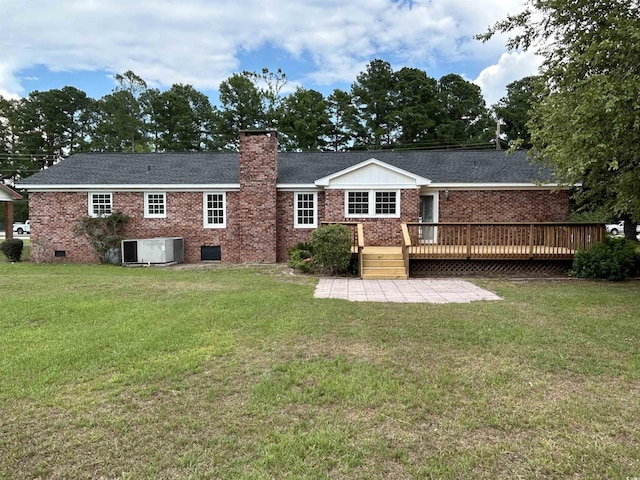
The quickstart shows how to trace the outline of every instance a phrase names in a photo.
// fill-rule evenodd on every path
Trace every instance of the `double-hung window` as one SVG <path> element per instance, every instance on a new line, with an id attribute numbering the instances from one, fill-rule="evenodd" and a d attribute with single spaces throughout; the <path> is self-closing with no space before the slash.
<path id="1" fill-rule="evenodd" d="M 226 228 L 226 194 L 223 192 L 219 193 L 204 193 L 203 200 L 203 206 L 204 228 Z"/>
<path id="2" fill-rule="evenodd" d="M 104 193 L 90 192 L 88 198 L 88 212 L 90 217 L 97 217 L 111 214 L 113 209 L 113 204 L 112 193 Z"/>
<path id="3" fill-rule="evenodd" d="M 166 218 L 166 193 L 152 193 L 148 192 L 150 193 L 145 193 L 144 200 L 144 214 L 145 218 Z"/>
<path id="4" fill-rule="evenodd" d="M 349 191 L 345 192 L 345 217 L 399 217 L 400 208 L 399 207 L 399 192 L 395 190 L 363 190 L 359 191 Z"/>
<path id="5" fill-rule="evenodd" d="M 294 228 L 317 228 L 317 194 L 314 192 L 299 192 L 294 194 L 294 209 L 295 213 L 294 218 Z"/>

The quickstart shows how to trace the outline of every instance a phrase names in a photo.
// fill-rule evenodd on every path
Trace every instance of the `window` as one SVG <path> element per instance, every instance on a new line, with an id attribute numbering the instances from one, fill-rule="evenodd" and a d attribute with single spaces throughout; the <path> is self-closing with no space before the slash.
<path id="1" fill-rule="evenodd" d="M 111 215 L 113 207 L 112 197 L 112 193 L 89 193 L 89 216 L 96 217 L 106 215 Z"/>
<path id="2" fill-rule="evenodd" d="M 226 193 L 204 193 L 204 228 L 226 228 Z"/>
<path id="3" fill-rule="evenodd" d="M 294 195 L 295 207 L 294 228 L 317 228 L 317 197 L 315 192 L 311 192 L 309 193 L 297 193 Z"/>
<path id="4" fill-rule="evenodd" d="M 375 210 L 376 215 L 395 215 L 396 211 L 396 192 L 375 192 L 376 197 Z"/>
<path id="5" fill-rule="evenodd" d="M 144 214 L 145 218 L 166 218 L 166 193 L 145 193 L 145 197 Z"/>
<path id="6" fill-rule="evenodd" d="M 368 216 L 369 212 L 369 192 L 363 191 L 365 192 L 348 192 L 348 216 Z"/>
<path id="7" fill-rule="evenodd" d="M 400 217 L 399 198 L 400 196 L 398 191 L 346 191 L 346 200 L 345 217 Z"/>

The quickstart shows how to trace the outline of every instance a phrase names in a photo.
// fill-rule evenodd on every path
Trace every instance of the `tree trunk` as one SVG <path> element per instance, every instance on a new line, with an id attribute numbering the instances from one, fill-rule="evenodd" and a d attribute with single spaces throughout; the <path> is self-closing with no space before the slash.
<path id="1" fill-rule="evenodd" d="M 625 239 L 637 241 L 636 233 L 637 223 L 633 221 L 630 215 L 624 215 L 621 217 L 624 222 L 624 235 Z"/>

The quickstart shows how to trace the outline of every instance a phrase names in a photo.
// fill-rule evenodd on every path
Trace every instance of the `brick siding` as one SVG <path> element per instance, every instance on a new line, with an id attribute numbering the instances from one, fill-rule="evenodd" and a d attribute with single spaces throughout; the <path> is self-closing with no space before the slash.
<path id="1" fill-rule="evenodd" d="M 565 190 L 560 191 L 538 190 L 468 190 L 464 191 L 450 190 L 448 199 L 445 199 L 444 191 L 439 193 L 439 221 L 444 222 L 559 222 L 566 221 L 568 217 L 569 201 L 569 192 Z"/>
<path id="2" fill-rule="evenodd" d="M 144 192 L 113 192 L 113 208 L 131 217 L 124 231 L 124 239 L 130 239 L 165 237 L 180 237 L 184 238 L 185 262 L 196 262 L 201 260 L 201 246 L 221 246 L 222 261 L 233 262 L 240 262 L 240 244 L 234 232 L 236 227 L 236 218 L 228 213 L 237 210 L 238 192 L 226 192 L 227 212 L 227 228 L 221 229 L 203 228 L 203 192 L 167 192 L 166 197 L 167 218 L 144 218 Z M 87 239 L 74 231 L 79 218 L 88 216 L 88 196 L 87 192 L 71 193 L 41 193 L 35 192 L 30 195 L 31 238 L 32 244 L 42 244 L 47 249 L 31 251 L 35 261 L 51 260 L 84 263 L 90 263 L 99 261 Z M 52 257 L 55 250 L 65 251 L 66 257 Z"/>
<path id="3" fill-rule="evenodd" d="M 360 222 L 363 226 L 365 245 L 386 246 L 400 246 L 402 241 L 400 224 L 404 222 L 416 222 L 419 218 L 419 191 L 415 189 L 400 191 L 400 202 L 401 216 L 397 218 L 345 218 L 345 190 L 327 190 L 325 197 L 325 221 L 339 222 L 343 221 Z"/>
<path id="4" fill-rule="evenodd" d="M 277 262 L 288 262 L 288 249 L 296 245 L 300 242 L 307 242 L 311 241 L 312 228 L 294 228 L 295 192 L 278 192 L 277 197 Z M 317 192 L 318 218 L 318 223 L 324 219 L 325 192 Z"/>

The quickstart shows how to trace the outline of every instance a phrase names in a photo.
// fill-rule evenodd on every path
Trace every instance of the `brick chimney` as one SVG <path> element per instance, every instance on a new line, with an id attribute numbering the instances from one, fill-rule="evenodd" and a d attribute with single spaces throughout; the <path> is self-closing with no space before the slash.
<path id="1" fill-rule="evenodd" d="M 276 263 L 277 216 L 276 207 L 277 155 L 277 132 L 268 130 L 240 131 L 239 143 L 240 153 L 240 169 L 239 178 L 240 182 L 238 218 L 238 243 L 240 247 L 239 261 L 251 263 Z"/>

